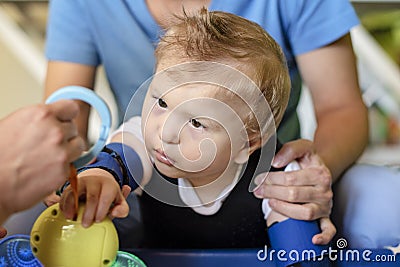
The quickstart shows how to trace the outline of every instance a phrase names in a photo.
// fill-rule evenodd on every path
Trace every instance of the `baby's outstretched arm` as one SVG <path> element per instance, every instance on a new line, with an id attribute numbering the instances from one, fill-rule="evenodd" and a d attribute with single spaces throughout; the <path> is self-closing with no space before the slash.
<path id="1" fill-rule="evenodd" d="M 113 217 L 123 218 L 127 216 L 130 208 L 125 200 L 130 191 L 130 187 L 126 185 L 123 186 L 121 191 L 120 186 L 115 179 L 112 174 L 99 168 L 92 168 L 81 172 L 78 176 L 78 191 L 80 198 L 85 204 L 84 212 L 82 220 L 82 224 L 84 227 L 88 227 L 94 222 L 101 222 L 108 214 Z M 73 219 L 77 211 L 75 210 L 72 190 L 69 185 L 64 191 L 60 203 L 60 207 L 63 211 L 67 219 Z"/>
<path id="2" fill-rule="evenodd" d="M 318 266 L 326 267 L 330 266 L 329 260 L 324 255 L 327 250 L 327 245 L 317 244 L 314 239 L 322 235 L 321 230 L 316 220 L 312 221 L 305 221 L 292 219 L 278 213 L 279 212 L 272 211 L 267 218 L 268 233 L 270 244 L 275 250 L 284 251 L 288 255 L 295 253 L 302 256 L 297 258 L 296 257 L 287 259 L 287 261 L 283 260 L 276 260 L 276 266 L 284 267 L 298 263 L 302 266 L 316 266 L 315 261 L 319 259 Z M 307 254 L 309 251 L 310 255 Z"/>
<path id="3" fill-rule="evenodd" d="M 113 217 L 126 217 L 129 211 L 129 208 L 125 200 L 129 193 L 141 184 L 144 185 L 151 175 L 152 171 L 151 164 L 146 152 L 143 142 L 130 133 L 123 133 L 121 132 L 113 136 L 111 143 L 106 146 L 94 162 L 82 168 L 78 176 L 78 191 L 80 198 L 84 200 L 85 206 L 82 223 L 85 227 L 89 226 L 94 222 L 98 222 L 104 219 L 107 214 Z M 71 188 L 67 187 L 60 202 L 60 206 L 67 218 L 72 219 L 76 213 L 73 203 L 73 196 Z"/>

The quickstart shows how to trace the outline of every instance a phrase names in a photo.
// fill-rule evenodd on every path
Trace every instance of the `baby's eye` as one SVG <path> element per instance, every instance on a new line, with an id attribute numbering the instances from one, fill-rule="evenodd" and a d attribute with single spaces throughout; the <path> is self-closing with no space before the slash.
<path id="1" fill-rule="evenodd" d="M 191 119 L 190 122 L 194 128 L 198 128 L 203 127 L 204 129 L 204 126 L 196 119 Z"/>
<path id="2" fill-rule="evenodd" d="M 162 108 L 167 108 L 168 106 L 166 102 L 161 98 L 159 98 L 158 101 L 158 105 Z"/>

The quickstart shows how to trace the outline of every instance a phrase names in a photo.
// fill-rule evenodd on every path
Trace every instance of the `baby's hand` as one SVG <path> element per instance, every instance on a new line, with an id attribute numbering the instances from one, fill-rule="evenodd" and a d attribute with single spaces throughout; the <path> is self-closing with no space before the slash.
<path id="1" fill-rule="evenodd" d="M 53 193 L 44 198 L 43 203 L 48 207 L 49 207 L 55 204 L 60 202 L 60 196 L 55 193 L 57 192 L 53 192 Z"/>
<path id="2" fill-rule="evenodd" d="M 129 186 L 124 186 L 121 192 L 119 185 L 111 174 L 104 170 L 95 168 L 97 169 L 90 169 L 80 173 L 78 176 L 78 191 L 80 199 L 84 201 L 85 205 L 82 221 L 83 227 L 89 227 L 94 222 L 101 222 L 109 213 L 111 217 L 123 218 L 127 216 L 130 208 L 125 200 L 130 191 Z M 63 192 L 60 202 L 60 207 L 66 218 L 72 220 L 77 212 L 75 209 L 72 189 L 69 185 Z"/>

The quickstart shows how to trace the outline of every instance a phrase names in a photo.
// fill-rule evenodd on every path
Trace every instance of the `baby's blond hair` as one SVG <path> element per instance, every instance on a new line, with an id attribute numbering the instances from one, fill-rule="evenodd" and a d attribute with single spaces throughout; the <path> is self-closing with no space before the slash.
<path id="1" fill-rule="evenodd" d="M 279 125 L 287 105 L 291 86 L 285 57 L 280 47 L 272 37 L 261 27 L 257 24 L 234 14 L 217 11 L 208 12 L 207 8 L 203 8 L 192 15 L 185 14 L 181 16 L 177 16 L 177 20 L 166 30 L 157 47 L 155 53 L 158 65 L 162 60 L 173 59 L 173 62 L 178 63 L 197 61 L 212 61 L 226 64 L 240 71 L 249 77 L 259 89 L 270 107 L 276 127 Z M 247 121 L 245 126 L 256 133 L 259 128 L 257 122 Z M 248 90 L 247 94 L 253 92 Z M 254 94 L 259 95 L 259 92 Z"/>

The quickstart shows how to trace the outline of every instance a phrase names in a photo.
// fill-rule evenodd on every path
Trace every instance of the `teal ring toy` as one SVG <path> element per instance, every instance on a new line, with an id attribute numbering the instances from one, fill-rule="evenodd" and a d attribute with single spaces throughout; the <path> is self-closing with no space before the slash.
<path id="1" fill-rule="evenodd" d="M 79 158 L 73 162 L 74 166 L 78 169 L 88 163 L 97 156 L 104 146 L 107 140 L 109 132 L 111 125 L 111 114 L 107 104 L 106 104 L 102 98 L 97 95 L 94 91 L 80 86 L 68 86 L 60 89 L 55 92 L 47 98 L 46 103 L 47 104 L 63 99 L 67 99 L 80 100 L 85 102 L 89 104 L 94 107 L 97 111 L 99 115 L 101 120 L 100 133 L 99 138 L 95 144 L 91 147 L 89 151 L 85 153 Z"/>
<path id="2" fill-rule="evenodd" d="M 126 267 L 130 266 L 139 267 L 146 267 L 146 264 L 139 258 L 135 255 L 127 252 L 122 251 L 118 251 L 117 254 L 116 260 L 115 261 L 111 267 Z"/>

